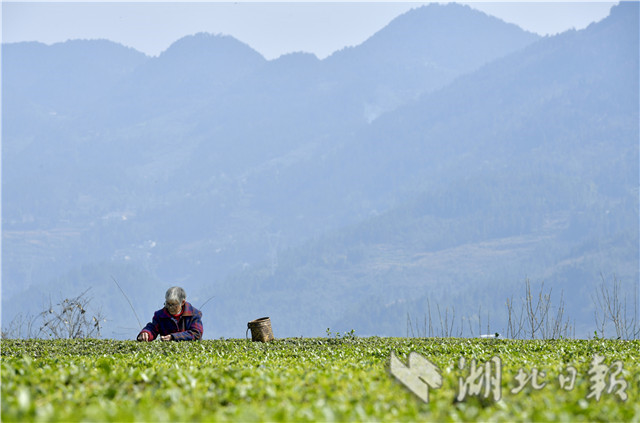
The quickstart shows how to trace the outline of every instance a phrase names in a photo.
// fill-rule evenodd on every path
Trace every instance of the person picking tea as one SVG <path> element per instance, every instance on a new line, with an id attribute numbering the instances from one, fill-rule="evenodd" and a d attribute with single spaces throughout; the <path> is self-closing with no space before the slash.
<path id="1" fill-rule="evenodd" d="M 202 313 L 186 301 L 186 293 L 184 289 L 180 287 L 174 286 L 166 290 L 164 308 L 155 312 L 152 321 L 147 324 L 137 336 L 137 341 L 152 341 L 158 337 L 162 341 L 185 341 L 200 340 L 203 334 Z"/>

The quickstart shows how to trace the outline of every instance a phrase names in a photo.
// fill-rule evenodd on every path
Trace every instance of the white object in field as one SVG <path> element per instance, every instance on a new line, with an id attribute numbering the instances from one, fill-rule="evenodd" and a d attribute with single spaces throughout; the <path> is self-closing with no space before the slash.
<path id="1" fill-rule="evenodd" d="M 497 332 L 493 334 L 488 334 L 480 335 L 480 338 L 491 338 L 496 339 L 501 337 L 501 335 Z"/>

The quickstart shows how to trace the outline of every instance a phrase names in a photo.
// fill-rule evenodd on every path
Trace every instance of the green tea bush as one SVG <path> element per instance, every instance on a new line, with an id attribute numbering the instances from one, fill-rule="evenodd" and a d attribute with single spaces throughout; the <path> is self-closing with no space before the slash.
<path id="1" fill-rule="evenodd" d="M 637 421 L 640 417 L 640 341 L 590 340 L 514 340 L 415 338 L 300 338 L 280 339 L 264 344 L 241 340 L 223 340 L 177 343 L 100 340 L 3 340 L 1 362 L 2 388 L 2 421 L 409 421 L 435 420 L 440 421 Z M 389 372 L 389 362 L 392 351 L 406 365 L 410 352 L 416 352 L 437 367 L 442 377 L 442 387 L 430 390 L 429 402 L 422 401 Z M 496 360 L 500 361 L 500 378 L 492 380 L 476 372 Z M 601 370 L 602 388 L 597 400 L 593 393 L 598 377 L 594 369 Z M 502 393 L 498 401 L 484 389 L 490 382 L 492 391 Z M 600 366 L 594 366 L 594 356 L 603 358 Z M 477 364 L 475 379 L 471 366 L 472 360 Z M 466 388 L 475 386 L 480 388 L 477 394 Z M 573 387 L 567 382 L 572 374 L 574 368 Z"/>

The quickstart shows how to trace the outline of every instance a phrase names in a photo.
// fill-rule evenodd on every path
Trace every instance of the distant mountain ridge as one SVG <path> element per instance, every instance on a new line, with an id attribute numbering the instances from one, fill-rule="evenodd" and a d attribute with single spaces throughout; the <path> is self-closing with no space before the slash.
<path id="1" fill-rule="evenodd" d="M 2 49 L 3 61 L 7 63 L 3 68 L 3 96 L 7 101 L 18 102 L 23 97 L 55 113 L 68 114 L 85 105 L 85 99 L 103 95 L 111 89 L 123 78 L 148 59 L 144 54 L 107 40 L 73 40 L 64 43 L 60 43 L 49 46 L 35 42 L 4 44 Z"/>
<path id="2" fill-rule="evenodd" d="M 339 73 L 347 76 L 341 88 L 353 92 L 354 96 L 365 98 L 368 104 L 367 117 L 369 122 L 382 113 L 393 109 L 399 105 L 417 98 L 420 94 L 442 87 L 459 75 L 470 72 L 484 64 L 521 48 L 537 40 L 539 36 L 522 30 L 516 26 L 486 15 L 467 6 L 430 4 L 412 10 L 398 17 L 359 46 L 343 49 L 331 55 L 324 61 L 331 72 Z"/>
<path id="3" fill-rule="evenodd" d="M 442 147 L 453 156 L 459 151 L 467 152 L 464 157 L 477 162 L 488 158 L 481 155 L 492 152 L 487 147 L 496 143 L 495 131 L 518 131 L 505 128 L 504 124 L 514 118 L 527 121 L 539 118 L 535 136 L 527 136 L 537 143 L 550 142 L 555 134 L 544 134 L 545 122 L 568 114 L 567 118 L 579 119 L 578 113 L 593 113 L 602 107 L 603 103 L 630 118 L 634 117 L 638 108 L 638 80 L 633 77 L 638 68 L 638 57 L 629 54 L 639 43 L 630 36 L 638 27 L 637 19 L 633 19 L 633 6 L 625 4 L 613 8 L 611 17 L 580 32 L 570 31 L 551 38 L 547 38 L 507 57 L 500 59 L 472 74 L 461 77 L 452 84 L 416 102 L 390 113 L 367 129 L 363 137 L 361 154 L 372 154 L 380 143 L 399 138 L 407 149 L 393 149 L 401 154 L 411 150 L 409 160 L 431 156 Z M 520 148 L 535 148 L 537 145 L 523 145 L 523 138 L 509 133 L 505 138 L 501 153 Z M 455 134 L 469 129 L 453 123 L 462 120 L 467 125 L 474 125 L 473 138 Z M 579 147 L 575 142 L 584 142 L 574 138 L 571 144 L 565 139 L 556 146 L 571 149 Z M 394 152 L 385 150 L 380 153 L 381 160 L 389 160 Z M 605 70 L 607 63 L 617 63 L 615 69 Z M 441 127 L 454 130 L 448 134 L 437 130 Z M 598 89 L 597 93 L 584 91 L 592 86 Z M 568 54 L 572 61 L 554 66 L 566 59 Z M 589 49 L 590 43 L 597 43 L 598 49 Z M 613 49 L 604 46 L 622 46 L 626 49 Z M 488 114 L 490 119 L 482 119 L 482 113 Z M 379 164 L 374 167 L 378 173 L 381 169 Z"/>
<path id="4" fill-rule="evenodd" d="M 514 293 L 523 277 L 539 278 L 580 300 L 569 307 L 585 327 L 592 315 L 587 295 L 601 273 L 617 272 L 628 283 L 637 282 L 638 66 L 638 4 L 615 6 L 608 18 L 583 30 L 541 38 L 464 6 L 432 4 L 403 14 L 361 45 L 338 52 L 324 60 L 299 52 L 268 61 L 244 43 L 227 36 L 199 34 L 181 39 L 155 59 L 105 41 L 51 46 L 16 44 L 3 51 L 3 321 L 29 307 L 26 300 L 47 291 L 69 296 L 90 285 L 104 310 L 121 310 L 121 298 L 111 292 L 110 273 L 126 287 L 140 315 L 155 310 L 167 285 L 183 284 L 195 304 L 215 294 L 215 306 L 205 311 L 208 337 L 240 336 L 247 321 L 268 313 L 279 329 L 276 336 L 322 335 L 326 327 L 366 334 L 403 335 L 407 312 L 421 316 L 429 299 L 458 309 L 499 308 L 504 300 L 486 292 Z M 69 63 L 55 64 L 51 51 L 68 51 Z M 126 316 L 117 316 L 111 327 L 129 327 Z M 50 81 L 62 81 L 48 98 Z"/>

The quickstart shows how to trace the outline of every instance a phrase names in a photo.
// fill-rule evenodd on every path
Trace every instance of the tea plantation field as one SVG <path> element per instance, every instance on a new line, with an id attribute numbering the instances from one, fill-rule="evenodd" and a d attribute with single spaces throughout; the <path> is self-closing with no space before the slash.
<path id="1" fill-rule="evenodd" d="M 173 343 L 100 340 L 2 340 L 1 345 L 1 421 L 422 421 L 640 421 L 640 341 L 586 340 L 529 341 L 476 339 L 326 337 L 281 339 L 265 344 L 241 340 L 221 340 L 186 343 Z M 432 367 L 437 380 L 422 375 L 418 382 L 428 386 L 428 402 L 423 401 L 390 372 L 391 352 L 406 366 L 411 352 Z M 409 373 L 418 371 L 412 362 Z"/>

